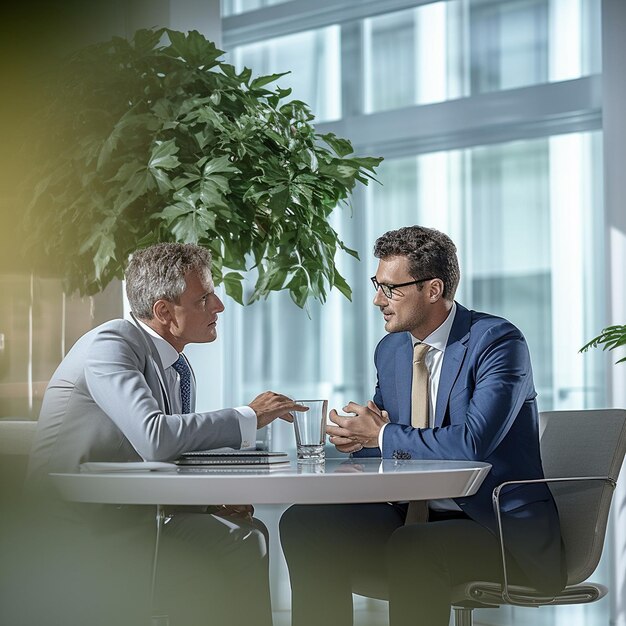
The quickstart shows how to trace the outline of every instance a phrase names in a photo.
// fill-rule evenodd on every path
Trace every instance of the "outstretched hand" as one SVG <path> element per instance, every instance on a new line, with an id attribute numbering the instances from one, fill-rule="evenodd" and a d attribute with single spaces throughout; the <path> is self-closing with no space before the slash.
<path id="1" fill-rule="evenodd" d="M 339 415 L 335 409 L 330 411 L 329 419 L 338 426 L 327 426 L 326 431 L 330 436 L 330 442 L 335 445 L 338 451 L 346 453 L 356 452 L 366 447 L 374 448 L 378 446 L 378 436 L 383 425 L 389 422 L 389 417 L 386 411 L 381 411 L 372 401 L 368 401 L 367 407 L 351 402 L 343 408 L 344 412 L 355 414 L 346 416 Z"/>
<path id="2" fill-rule="evenodd" d="M 253 409 L 257 417 L 257 428 L 262 428 L 277 418 L 280 418 L 293 423 L 293 418 L 292 411 L 308 411 L 308 407 L 296 404 L 293 400 L 284 395 L 270 391 L 266 391 L 255 398 L 248 406 Z"/>

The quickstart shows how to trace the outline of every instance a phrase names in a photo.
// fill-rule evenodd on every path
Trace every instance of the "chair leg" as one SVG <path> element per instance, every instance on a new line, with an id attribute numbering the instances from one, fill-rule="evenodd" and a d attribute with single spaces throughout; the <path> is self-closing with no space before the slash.
<path id="1" fill-rule="evenodd" d="M 152 566 L 150 593 L 150 607 L 152 612 L 150 626 L 169 626 L 169 616 L 162 614 L 155 614 L 156 606 L 156 587 L 158 567 L 159 552 L 162 529 L 165 521 L 165 512 L 163 506 L 157 504 L 156 511 L 156 528 L 155 543 Z"/>
<path id="2" fill-rule="evenodd" d="M 154 551 L 153 555 L 151 576 L 150 597 L 151 608 L 154 608 L 156 596 L 156 587 L 159 553 L 161 534 L 165 518 L 164 509 L 161 505 L 157 505 L 156 510 L 156 530 Z"/>
<path id="3" fill-rule="evenodd" d="M 454 626 L 473 626 L 473 609 L 468 607 L 461 607 L 453 606 L 454 614 Z"/>

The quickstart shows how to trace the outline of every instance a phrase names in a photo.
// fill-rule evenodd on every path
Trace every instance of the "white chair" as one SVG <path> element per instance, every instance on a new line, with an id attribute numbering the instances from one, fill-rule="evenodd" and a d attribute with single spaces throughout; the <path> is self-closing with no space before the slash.
<path id="1" fill-rule="evenodd" d="M 506 604 L 530 607 L 594 602 L 605 596 L 608 591 L 603 585 L 585 581 L 594 572 L 601 557 L 612 497 L 626 450 L 626 410 L 619 409 L 564 411 L 547 412 L 540 414 L 541 448 L 545 477 L 544 481 L 519 481 L 505 483 L 494 490 L 494 510 L 497 516 L 504 574 L 502 582 L 474 581 L 458 586 L 453 591 L 453 605 L 455 616 L 455 626 L 472 626 L 472 609 L 493 607 Z M 500 491 L 505 485 L 527 482 L 546 482 L 552 492 L 558 509 L 567 565 L 567 587 L 555 596 L 547 596 L 532 588 L 513 585 L 508 582 L 505 551 L 506 537 L 502 536 L 499 502 Z"/>

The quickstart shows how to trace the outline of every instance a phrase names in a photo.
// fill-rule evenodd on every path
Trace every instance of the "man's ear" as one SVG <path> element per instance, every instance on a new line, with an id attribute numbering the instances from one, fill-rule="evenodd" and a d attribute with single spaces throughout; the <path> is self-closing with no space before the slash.
<path id="1" fill-rule="evenodd" d="M 168 325 L 172 320 L 172 314 L 170 308 L 171 303 L 163 299 L 159 299 L 154 303 L 152 311 L 153 311 L 153 318 L 159 323 L 164 325 Z"/>
<path id="2" fill-rule="evenodd" d="M 444 285 L 441 279 L 435 278 L 437 279 L 432 280 L 429 287 L 429 298 L 432 303 L 436 302 L 443 297 L 444 289 Z"/>

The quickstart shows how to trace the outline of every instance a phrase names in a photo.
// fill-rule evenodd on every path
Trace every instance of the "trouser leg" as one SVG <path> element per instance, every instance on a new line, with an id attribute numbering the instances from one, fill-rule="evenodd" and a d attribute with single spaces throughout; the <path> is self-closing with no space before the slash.
<path id="1" fill-rule="evenodd" d="M 484 527 L 470 519 L 455 519 L 451 520 L 404 526 L 395 531 L 388 542 L 387 561 L 389 584 L 389 596 L 390 626 L 448 626 L 451 601 L 451 590 L 455 585 L 472 580 L 501 580 L 500 548 L 496 537 Z M 523 580 L 523 576 L 512 562 L 514 578 Z"/>
<path id="2" fill-rule="evenodd" d="M 246 626 L 253 623 L 263 626 L 270 626 L 272 622 L 269 582 L 268 553 L 268 531 L 259 520 L 246 521 L 240 518 L 223 518 L 206 514 L 175 514 L 164 530 L 162 559 L 158 568 L 158 587 L 162 596 L 161 605 L 170 616 L 171 626 L 206 626 L 210 625 L 231 626 Z"/>
<path id="3" fill-rule="evenodd" d="M 385 571 L 385 547 L 389 537 L 403 522 L 402 514 L 395 508 L 387 504 L 356 504 L 352 505 L 301 505 L 292 507 L 283 514 L 280 523 L 281 543 L 288 563 L 292 592 L 292 626 L 316 626 L 328 624 L 335 626 L 350 626 L 353 622 L 352 589 L 357 584 L 367 586 L 384 585 Z"/>

